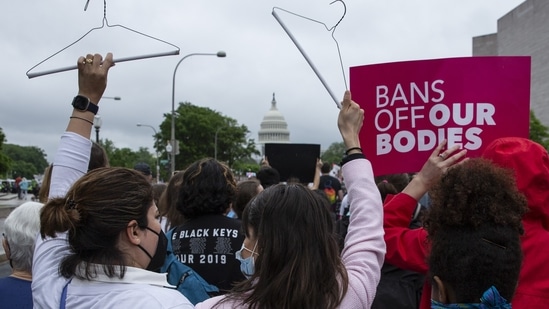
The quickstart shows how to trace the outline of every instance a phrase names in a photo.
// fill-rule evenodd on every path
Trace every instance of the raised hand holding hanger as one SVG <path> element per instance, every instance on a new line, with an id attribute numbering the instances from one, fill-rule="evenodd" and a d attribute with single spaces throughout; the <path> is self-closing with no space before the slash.
<path id="1" fill-rule="evenodd" d="M 336 2 L 340 2 L 343 6 L 344 10 L 342 15 L 338 22 L 334 26 L 330 28 L 324 23 L 314 19 L 301 15 L 292 12 L 278 7 L 273 7 L 272 14 L 273 16 L 281 26 L 296 46 L 307 62 L 319 79 L 332 98 L 338 108 L 341 109 L 341 105 L 338 99 L 313 63 L 299 43 L 278 15 L 275 9 L 277 9 L 301 18 L 321 24 L 325 27 L 327 31 L 331 32 L 332 39 L 333 39 L 336 45 L 345 86 L 345 89 L 348 90 L 347 83 L 343 66 L 343 63 L 340 50 L 339 45 L 334 35 L 336 29 L 346 15 L 346 7 L 345 3 L 341 0 L 336 0 L 332 2 L 331 1 L 330 5 Z"/>
<path id="2" fill-rule="evenodd" d="M 26 74 L 29 79 L 36 77 L 77 69 L 76 65 L 69 66 L 56 69 L 47 70 L 39 72 L 30 72 L 34 69 L 58 54 L 82 40 L 82 39 L 95 30 L 106 28 L 104 27 L 110 28 L 119 27 L 129 31 L 166 44 L 176 48 L 175 50 L 166 52 L 142 55 L 125 57 L 116 59 L 113 59 L 114 63 L 159 57 L 175 55 L 179 55 L 180 51 L 179 47 L 171 43 L 143 33 L 119 24 L 111 25 L 108 23 L 106 9 L 106 0 L 104 0 L 104 12 L 101 26 L 99 27 L 92 28 L 81 37 L 75 41 L 41 61 L 29 69 Z M 90 0 L 87 0 L 84 11 L 86 11 Z"/>

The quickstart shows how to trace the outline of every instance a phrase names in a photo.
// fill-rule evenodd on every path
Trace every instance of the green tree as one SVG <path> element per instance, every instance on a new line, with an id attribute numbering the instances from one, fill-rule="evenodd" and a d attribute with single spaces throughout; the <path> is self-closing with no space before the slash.
<path id="1" fill-rule="evenodd" d="M 215 138 L 217 132 L 217 159 L 226 162 L 231 167 L 237 162 L 244 162 L 251 158 L 252 154 L 259 154 L 253 139 L 247 139 L 247 135 L 250 133 L 248 129 L 245 125 L 239 125 L 236 120 L 223 115 L 218 112 L 206 107 L 201 107 L 193 105 L 188 102 L 180 103 L 175 112 L 175 137 L 179 144 L 179 155 L 176 155 L 175 162 L 176 169 L 183 169 L 191 163 L 199 159 L 206 157 L 215 157 Z M 162 151 L 164 157 L 166 157 L 165 145 L 171 135 L 171 113 L 164 114 L 165 119 L 160 126 L 160 132 L 157 137 L 156 147 L 158 151 Z M 158 139 L 163 136 L 164 142 Z"/>
<path id="2" fill-rule="evenodd" d="M 328 149 L 321 154 L 321 159 L 323 162 L 330 163 L 340 164 L 342 158 L 345 152 L 345 146 L 343 142 L 333 142 L 328 148 Z"/>
<path id="3" fill-rule="evenodd" d="M 136 163 L 143 162 L 147 163 L 151 167 L 151 171 L 154 176 L 156 176 L 156 157 L 147 150 L 149 149 L 145 147 L 141 147 L 136 151 L 131 150 L 133 149 L 127 148 L 117 148 L 114 143 L 114 142 L 108 139 L 99 141 L 105 150 L 109 159 L 110 166 L 115 167 L 120 167 L 133 168 Z M 167 171 L 166 173 L 162 173 L 160 178 L 167 179 Z"/>
<path id="4" fill-rule="evenodd" d="M 3 150 L 3 146 L 6 141 L 5 135 L 3 132 L 2 128 L 0 128 L 0 175 L 5 175 L 9 170 L 11 166 L 11 159 L 5 154 Z"/>
<path id="5" fill-rule="evenodd" d="M 125 147 L 126 148 L 117 148 L 109 158 L 109 163 L 113 166 L 120 167 L 133 168 L 134 165 L 139 162 L 138 156 L 136 152 L 129 148 Z"/>
<path id="6" fill-rule="evenodd" d="M 141 147 L 136 151 L 129 148 L 117 148 L 112 140 L 106 139 L 105 142 L 101 141 L 109 159 L 110 166 L 116 167 L 120 167 L 133 168 L 135 164 L 140 162 L 144 162 L 150 165 L 152 170 L 156 163 L 155 157 L 150 153 L 146 147 Z"/>
<path id="7" fill-rule="evenodd" d="M 104 149 L 109 159 L 109 164 L 112 166 L 111 158 L 116 150 L 116 146 L 115 146 L 113 141 L 108 139 L 100 139 L 99 143 Z"/>
<path id="8" fill-rule="evenodd" d="M 238 161 L 233 164 L 232 168 L 234 172 L 237 176 L 243 176 L 248 172 L 253 172 L 257 173 L 260 169 L 260 165 L 253 158 L 249 158 L 244 160 Z"/>
<path id="9" fill-rule="evenodd" d="M 23 176 L 30 179 L 33 179 L 35 174 L 42 174 L 48 165 L 46 158 L 45 151 L 35 146 L 22 146 L 11 144 L 4 144 L 4 153 L 12 160 L 11 168 L 12 172 L 10 176 L 13 177 L 17 175 Z"/>
<path id="10" fill-rule="evenodd" d="M 548 133 L 549 128 L 541 123 L 541 121 L 537 118 L 531 109 L 530 115 L 529 138 L 533 141 L 538 143 L 542 145 L 547 149 L 549 149 L 549 131 Z"/>

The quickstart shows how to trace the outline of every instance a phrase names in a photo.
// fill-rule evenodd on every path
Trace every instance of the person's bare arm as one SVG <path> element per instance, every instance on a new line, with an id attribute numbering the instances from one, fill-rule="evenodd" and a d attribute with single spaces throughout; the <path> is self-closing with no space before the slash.
<path id="1" fill-rule="evenodd" d="M 316 164 L 315 174 L 314 176 L 313 185 L 310 189 L 315 190 L 319 188 L 320 178 L 321 172 L 321 168 L 323 163 L 321 159 L 319 158 L 318 157 Z"/>

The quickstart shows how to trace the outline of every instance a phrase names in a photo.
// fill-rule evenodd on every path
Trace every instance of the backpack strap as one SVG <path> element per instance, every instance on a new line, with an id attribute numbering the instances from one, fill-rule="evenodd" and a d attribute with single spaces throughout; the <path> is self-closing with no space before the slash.
<path id="1" fill-rule="evenodd" d="M 72 277 L 71 279 L 67 281 L 67 282 L 64 286 L 62 292 L 60 302 L 60 309 L 65 309 L 66 307 L 66 302 L 67 294 L 68 284 L 72 281 Z"/>

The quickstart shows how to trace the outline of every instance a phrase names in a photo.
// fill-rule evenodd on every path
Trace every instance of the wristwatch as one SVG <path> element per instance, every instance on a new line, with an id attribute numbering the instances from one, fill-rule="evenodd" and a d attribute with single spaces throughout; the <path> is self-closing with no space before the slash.
<path id="1" fill-rule="evenodd" d="M 89 111 L 96 115 L 98 111 L 98 105 L 97 105 L 90 101 L 90 99 L 86 97 L 81 95 L 76 95 L 78 96 L 75 96 L 72 102 L 72 106 L 77 110 L 82 111 L 82 112 Z"/>

